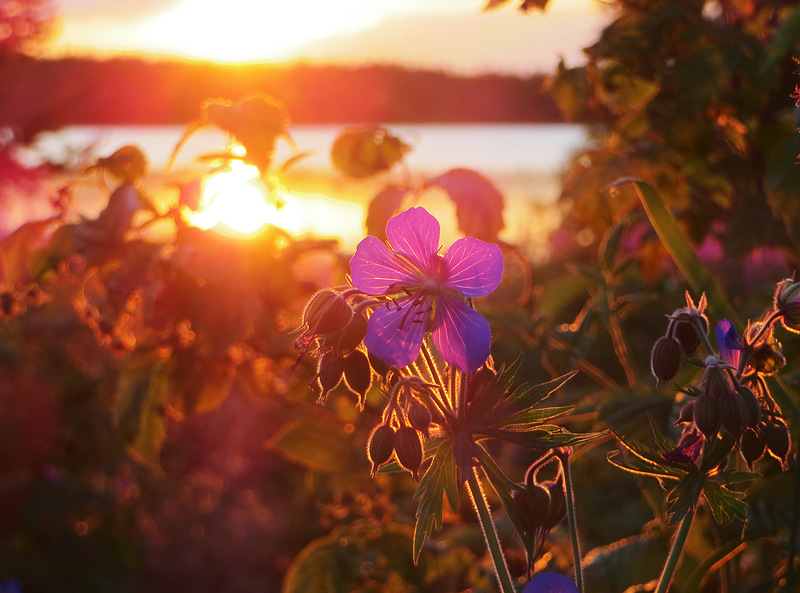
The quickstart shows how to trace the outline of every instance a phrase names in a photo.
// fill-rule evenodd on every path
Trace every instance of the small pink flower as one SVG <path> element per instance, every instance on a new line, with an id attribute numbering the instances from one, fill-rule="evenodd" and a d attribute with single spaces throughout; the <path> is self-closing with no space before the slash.
<path id="1" fill-rule="evenodd" d="M 414 207 L 390 219 L 386 228 L 389 247 L 377 238 L 371 235 L 360 242 L 351 263 L 353 285 L 366 294 L 386 297 L 386 303 L 374 311 L 369 320 L 365 345 L 374 356 L 399 368 L 413 363 L 419 354 L 424 336 L 430 330 L 437 349 L 444 360 L 465 372 L 477 370 L 490 355 L 491 333 L 488 323 L 480 314 L 465 303 L 462 297 L 476 297 L 488 295 L 499 285 L 504 270 L 500 247 L 469 237 L 457 239 L 443 256 L 439 255 L 440 226 L 437 220 L 422 207 Z"/>

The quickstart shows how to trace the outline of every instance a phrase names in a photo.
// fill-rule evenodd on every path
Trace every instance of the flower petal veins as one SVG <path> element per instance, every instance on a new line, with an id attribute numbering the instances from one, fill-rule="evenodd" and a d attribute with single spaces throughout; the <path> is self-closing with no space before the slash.
<path id="1" fill-rule="evenodd" d="M 715 332 L 716 341 L 722 357 L 727 364 L 736 368 L 739 364 L 741 355 L 740 340 L 738 333 L 733 323 L 727 319 L 722 319 L 717 325 Z"/>
<path id="2" fill-rule="evenodd" d="M 427 313 L 424 309 L 428 306 L 424 302 L 413 304 L 413 299 L 407 297 L 397 301 L 397 305 L 391 304 L 380 307 L 373 312 L 369 320 L 367 332 L 364 343 L 368 350 L 375 356 L 383 361 L 398 367 L 404 367 L 414 362 L 418 356 L 421 348 L 423 338 L 427 330 Z M 401 309 L 397 310 L 398 304 Z"/>
<path id="3" fill-rule="evenodd" d="M 491 346 L 491 329 L 485 318 L 457 297 L 445 293 L 440 296 L 437 302 L 432 335 L 435 346 L 444 360 L 465 372 L 475 371 L 484 363 L 490 354 Z"/>
<path id="4" fill-rule="evenodd" d="M 386 293 L 392 285 L 406 285 L 415 283 L 413 268 L 396 256 L 384 243 L 374 236 L 368 236 L 359 243 L 355 254 L 351 260 L 351 274 L 353 285 L 364 293 L 376 295 Z"/>
<path id="5" fill-rule="evenodd" d="M 415 207 L 407 210 L 390 219 L 386 226 L 387 238 L 393 250 L 410 258 L 416 262 L 424 273 L 430 275 L 433 271 L 430 267 L 430 259 L 437 253 L 440 234 L 440 227 L 438 221 L 422 207 Z"/>
<path id="6" fill-rule="evenodd" d="M 447 286 L 467 297 L 484 296 L 494 291 L 501 282 L 503 271 L 503 263 L 502 254 L 499 246 L 469 237 L 458 239 L 447 251 L 444 258 L 449 268 L 449 277 L 447 281 Z"/>

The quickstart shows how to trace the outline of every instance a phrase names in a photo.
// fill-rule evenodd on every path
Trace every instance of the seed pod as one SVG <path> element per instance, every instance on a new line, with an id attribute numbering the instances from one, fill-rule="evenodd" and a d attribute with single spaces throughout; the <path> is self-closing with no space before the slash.
<path id="1" fill-rule="evenodd" d="M 352 310 L 350 306 L 342 296 L 331 290 L 322 290 L 313 295 L 306 307 L 303 314 L 303 321 L 312 333 L 324 336 L 331 334 L 345 327 L 352 317 Z"/>
<path id="2" fill-rule="evenodd" d="M 401 466 L 410 471 L 416 480 L 419 480 L 418 471 L 422 461 L 422 446 L 419 433 L 415 429 L 410 426 L 401 426 L 396 432 L 394 446 L 397 459 Z"/>
<path id="3" fill-rule="evenodd" d="M 555 527 L 564 520 L 567 514 L 566 495 L 564 489 L 563 478 L 560 476 L 558 480 L 542 482 L 542 486 L 549 492 L 551 503 L 548 515 L 545 521 L 545 528 L 549 530 Z"/>
<path id="4" fill-rule="evenodd" d="M 718 405 L 718 399 L 703 392 L 695 401 L 694 412 L 694 420 L 695 424 L 702 434 L 708 438 L 716 434 L 720 426 L 720 413 Z"/>
<path id="5" fill-rule="evenodd" d="M 700 339 L 694 326 L 690 319 L 678 319 L 674 325 L 674 337 L 678 340 L 681 345 L 683 352 L 687 354 L 693 354 L 696 350 L 700 343 Z M 707 328 L 707 322 L 704 317 L 703 319 Z"/>
<path id="6" fill-rule="evenodd" d="M 758 460 L 764 455 L 766 448 L 765 440 L 760 432 L 752 428 L 747 428 L 743 433 L 739 441 L 740 451 L 750 470 L 752 470 L 753 463 Z"/>
<path id="7" fill-rule="evenodd" d="M 342 353 L 346 353 L 356 349 L 362 342 L 366 334 L 368 323 L 366 318 L 360 314 L 353 314 L 347 323 L 336 335 L 336 342 L 335 347 L 338 352 Z"/>
<path id="8" fill-rule="evenodd" d="M 765 423 L 761 428 L 768 452 L 774 457 L 780 461 L 783 469 L 787 469 L 787 457 L 791 447 L 791 441 L 788 426 L 780 420 L 772 420 Z"/>
<path id="9" fill-rule="evenodd" d="M 368 457 L 372 465 L 371 472 L 374 475 L 378 468 L 389 460 L 394 450 L 395 432 L 393 428 L 388 424 L 380 424 L 375 427 L 370 435 L 367 446 Z"/>
<path id="10" fill-rule="evenodd" d="M 347 385 L 350 390 L 359 396 L 359 402 L 363 403 L 365 399 L 372 382 L 372 377 L 371 368 L 369 362 L 365 353 L 359 350 L 355 350 L 348 355 L 344 360 L 344 377 Z"/>
<path id="11" fill-rule="evenodd" d="M 344 371 L 344 359 L 331 353 L 329 353 L 320 357 L 318 372 L 316 377 L 321 390 L 317 403 L 323 403 L 329 392 L 340 384 Z"/>
<path id="12" fill-rule="evenodd" d="M 678 372 L 683 355 L 683 348 L 678 340 L 670 336 L 661 336 L 655 343 L 651 352 L 651 372 L 658 381 L 660 385 L 672 380 Z"/>
<path id="13" fill-rule="evenodd" d="M 408 408 L 407 414 L 408 420 L 411 426 L 422 433 L 427 439 L 429 436 L 429 432 L 432 419 L 432 415 L 428 408 L 416 400 L 412 400 Z"/>
<path id="14" fill-rule="evenodd" d="M 738 440 L 747 426 L 746 421 L 746 410 L 739 396 L 730 391 L 717 401 L 721 425 L 735 440 Z"/>
<path id="15" fill-rule="evenodd" d="M 782 313 L 781 322 L 787 330 L 800 334 L 800 283 L 794 278 L 786 278 L 777 287 L 774 299 L 775 309 Z"/>
<path id="16" fill-rule="evenodd" d="M 550 511 L 551 501 L 549 492 L 543 487 L 537 484 L 532 485 L 526 485 L 524 489 L 515 491 L 511 494 L 516 505 L 519 515 L 519 520 L 526 532 L 530 535 L 535 534 L 538 530 L 546 528 L 545 526 Z"/>
<path id="17" fill-rule="evenodd" d="M 737 394 L 740 399 L 745 410 L 745 423 L 747 427 L 754 428 L 760 424 L 762 417 L 762 409 L 760 403 L 752 390 L 744 386 L 739 386 L 737 389 Z"/>

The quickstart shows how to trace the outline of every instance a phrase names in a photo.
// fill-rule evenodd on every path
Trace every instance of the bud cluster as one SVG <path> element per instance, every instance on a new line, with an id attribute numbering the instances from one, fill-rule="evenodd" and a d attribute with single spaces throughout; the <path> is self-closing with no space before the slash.
<path id="1" fill-rule="evenodd" d="M 705 448 L 714 446 L 725 438 L 731 438 L 749 467 L 768 453 L 786 467 L 791 446 L 789 431 L 779 407 L 769 391 L 764 377 L 774 374 L 786 364 L 780 345 L 774 335 L 774 325 L 779 319 L 788 330 L 800 332 L 800 283 L 795 279 L 787 279 L 778 284 L 774 299 L 774 307 L 759 320 L 748 324 L 741 338 L 732 322 L 724 319 L 717 324 L 715 336 L 719 352 L 710 351 L 702 364 L 704 370 L 698 386 L 688 386 L 680 391 L 694 397 L 681 410 L 676 424 L 684 424 L 684 433 L 676 449 L 663 455 L 667 460 L 693 463 L 700 459 Z M 651 352 L 651 370 L 661 387 L 676 376 L 684 355 L 694 353 L 702 342 L 709 351 L 708 320 L 705 314 L 706 300 L 704 295 L 696 308 L 687 293 L 687 306 L 672 313 L 666 334 L 656 341 Z"/>

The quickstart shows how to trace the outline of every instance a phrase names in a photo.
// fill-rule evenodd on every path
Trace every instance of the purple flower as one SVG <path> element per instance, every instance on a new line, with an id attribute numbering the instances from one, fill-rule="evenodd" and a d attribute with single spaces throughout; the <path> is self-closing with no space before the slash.
<path id="1" fill-rule="evenodd" d="M 733 323 L 727 319 L 723 319 L 717 325 L 715 333 L 718 348 L 725 363 L 734 368 L 738 368 L 741 356 L 741 349 L 742 343 L 737 331 Z"/>
<path id="2" fill-rule="evenodd" d="M 434 343 L 443 359 L 465 372 L 477 370 L 490 355 L 491 333 L 488 322 L 477 312 L 466 304 L 462 297 L 476 297 L 488 295 L 499 285 L 503 270 L 502 254 L 499 247 L 471 237 L 462 238 L 453 243 L 443 256 L 439 255 L 440 226 L 437 220 L 422 207 L 414 207 L 388 220 L 386 228 L 389 247 L 372 235 L 360 241 L 351 263 L 353 285 L 365 294 L 386 296 L 386 303 L 371 314 L 364 343 L 372 355 L 399 368 L 413 363 L 419 354 L 424 335 L 431 330 Z"/>
<path id="3" fill-rule="evenodd" d="M 524 588 L 522 593 L 580 593 L 574 582 L 566 576 L 553 572 L 544 572 L 531 579 Z"/>

